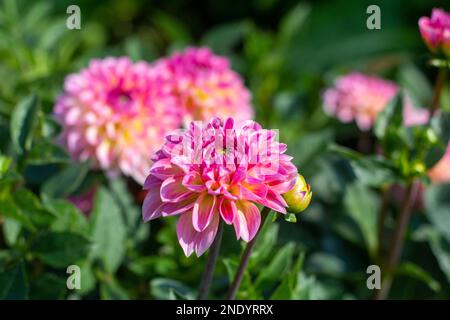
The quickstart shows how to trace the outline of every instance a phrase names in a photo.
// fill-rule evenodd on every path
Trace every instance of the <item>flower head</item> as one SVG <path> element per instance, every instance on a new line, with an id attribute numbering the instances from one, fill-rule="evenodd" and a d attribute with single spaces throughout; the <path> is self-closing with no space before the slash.
<path id="1" fill-rule="evenodd" d="M 290 190 L 287 193 L 283 194 L 283 197 L 286 201 L 289 207 L 288 207 L 287 211 L 291 213 L 299 213 L 305 210 L 309 205 L 311 201 L 312 195 L 311 188 L 309 184 L 307 184 L 303 176 L 298 174 L 297 180 L 295 186 Z"/>
<path id="2" fill-rule="evenodd" d="M 61 139 L 75 159 L 80 160 L 91 159 L 95 167 L 99 167 L 113 174 L 120 171 L 126 175 L 132 176 L 138 183 L 143 183 L 151 163 L 148 155 L 156 150 L 167 132 L 179 127 L 181 119 L 175 108 L 173 99 L 163 92 L 163 82 L 147 63 L 143 62 L 134 63 L 127 58 L 107 58 L 103 60 L 92 60 L 88 67 L 76 74 L 69 75 L 65 80 L 64 91 L 57 101 L 54 111 L 63 128 Z"/>
<path id="3" fill-rule="evenodd" d="M 189 48 L 184 51 L 174 54 L 168 58 L 161 59 L 156 62 L 155 66 L 158 71 L 164 78 L 168 80 L 169 91 L 177 98 L 178 105 L 183 111 L 185 125 L 194 120 L 203 120 L 208 121 L 211 117 L 216 116 L 224 118 L 229 116 L 233 117 L 237 120 L 247 120 L 253 118 L 253 111 L 250 99 L 250 93 L 244 85 L 242 80 L 238 74 L 230 69 L 230 65 L 227 58 L 214 55 L 209 48 Z"/>
<path id="4" fill-rule="evenodd" d="M 450 144 L 449 144 L 446 151 L 445 155 L 428 171 L 428 175 L 432 183 L 436 184 L 450 182 Z"/>
<path id="5" fill-rule="evenodd" d="M 450 57 L 450 13 L 443 10 L 435 8 L 432 11 L 431 17 L 421 17 L 418 22 L 421 35 L 423 39 L 431 51 L 434 52 L 442 51 L 446 56 Z"/>
<path id="6" fill-rule="evenodd" d="M 323 95 L 324 107 L 326 112 L 336 117 L 341 121 L 346 123 L 356 121 L 356 123 L 361 130 L 366 131 L 371 129 L 379 113 L 386 107 L 388 102 L 398 93 L 399 89 L 397 85 L 390 81 L 373 76 L 366 75 L 356 72 L 338 78 L 335 82 L 335 86 L 326 90 Z M 406 96 L 403 111 L 405 125 L 408 126 L 425 123 L 428 118 L 428 111 L 414 107 Z"/>
<path id="7" fill-rule="evenodd" d="M 154 156 L 154 163 L 144 185 L 148 192 L 143 204 L 143 220 L 147 221 L 160 217 L 178 215 L 177 233 L 179 241 L 187 257 L 195 252 L 198 257 L 205 252 L 214 240 L 220 220 L 233 225 L 237 238 L 248 242 L 254 237 L 259 228 L 261 219 L 257 204 L 268 207 L 282 213 L 286 213 L 287 202 L 281 197 L 295 185 L 297 178 L 297 168 L 291 163 L 292 157 L 285 154 L 286 146 L 276 140 L 276 131 L 265 130 L 257 123 L 251 120 L 236 122 L 231 117 L 223 121 L 215 117 L 209 123 L 191 122 L 186 131 L 175 133 L 167 136 L 165 144 Z"/>

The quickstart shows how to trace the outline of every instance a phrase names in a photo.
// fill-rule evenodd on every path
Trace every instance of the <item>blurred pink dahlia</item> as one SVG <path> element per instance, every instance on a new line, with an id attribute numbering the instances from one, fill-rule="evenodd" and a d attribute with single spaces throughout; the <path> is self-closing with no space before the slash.
<path id="1" fill-rule="evenodd" d="M 431 51 L 435 52 L 442 51 L 446 55 L 450 57 L 450 13 L 449 13 L 441 9 L 434 8 L 432 11 L 431 17 L 421 17 L 418 22 L 421 35 L 423 39 Z"/>
<path id="2" fill-rule="evenodd" d="M 181 119 L 174 106 L 174 99 L 163 92 L 162 81 L 147 63 L 143 62 L 134 63 L 127 58 L 107 58 L 103 60 L 92 60 L 87 68 L 76 74 L 69 75 L 65 81 L 63 94 L 58 99 L 54 111 L 63 128 L 61 139 L 73 157 L 78 160 L 92 159 L 94 166 L 106 170 L 111 174 L 115 174 L 119 172 L 132 177 L 142 185 L 147 175 L 151 162 L 148 155 L 152 153 L 160 147 L 160 143 L 168 132 L 179 127 Z"/>
<path id="3" fill-rule="evenodd" d="M 324 108 L 327 113 L 336 117 L 341 121 L 346 123 L 356 121 L 356 123 L 361 130 L 366 131 L 371 129 L 378 115 L 386 106 L 390 99 L 394 97 L 399 90 L 398 86 L 393 82 L 376 77 L 362 74 L 357 72 L 354 72 L 338 78 L 335 82 L 335 86 L 326 90 L 323 95 Z M 404 121 L 406 126 L 426 123 L 428 117 L 428 111 L 414 107 L 406 96 L 404 108 Z"/>
<path id="4" fill-rule="evenodd" d="M 194 251 L 198 257 L 207 250 L 215 238 L 220 219 L 234 226 L 237 239 L 249 241 L 254 237 L 260 226 L 261 218 L 257 204 L 285 214 L 287 205 L 282 195 L 295 185 L 297 178 L 297 168 L 291 163 L 292 157 L 284 154 L 287 145 L 277 142 L 275 131 L 262 129 L 259 124 L 251 120 L 236 122 L 231 117 L 224 121 L 214 117 L 209 123 L 191 122 L 186 131 L 168 135 L 162 148 L 153 156 L 154 163 L 144 185 L 148 192 L 143 204 L 142 212 L 144 221 L 166 216 L 180 215 L 177 226 L 177 236 L 186 256 L 190 256 Z"/>
<path id="5" fill-rule="evenodd" d="M 157 70 L 168 82 L 168 90 L 176 97 L 179 107 L 183 110 L 184 120 L 184 124 L 188 124 L 191 120 L 203 120 L 208 121 L 211 117 L 215 116 L 224 118 L 229 116 L 233 117 L 237 120 L 245 120 L 252 119 L 253 115 L 253 109 L 251 105 L 251 96 L 239 75 L 230 68 L 230 64 L 227 58 L 214 55 L 209 48 L 195 48 L 191 47 L 182 52 L 176 53 L 169 57 L 158 60 L 155 64 Z"/>
<path id="6" fill-rule="evenodd" d="M 450 143 L 447 147 L 447 150 L 445 154 L 438 163 L 431 168 L 428 172 L 428 175 L 433 184 L 445 183 L 449 183 L 450 181 Z"/>

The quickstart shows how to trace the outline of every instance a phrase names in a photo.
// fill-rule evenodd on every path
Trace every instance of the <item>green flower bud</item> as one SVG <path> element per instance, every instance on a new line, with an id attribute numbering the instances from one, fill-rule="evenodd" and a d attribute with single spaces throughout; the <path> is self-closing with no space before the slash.
<path id="1" fill-rule="evenodd" d="M 299 174 L 295 186 L 289 191 L 283 195 L 283 197 L 287 203 L 288 207 L 287 211 L 291 213 L 299 213 L 305 210 L 309 205 L 311 201 L 312 195 L 311 189 L 309 184 L 307 184 L 303 176 Z"/>

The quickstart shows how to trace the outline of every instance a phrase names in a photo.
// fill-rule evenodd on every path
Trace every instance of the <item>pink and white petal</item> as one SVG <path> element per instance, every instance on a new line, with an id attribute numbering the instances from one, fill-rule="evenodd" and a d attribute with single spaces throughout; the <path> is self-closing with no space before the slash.
<path id="1" fill-rule="evenodd" d="M 258 203 L 262 205 L 270 208 L 275 211 L 285 214 L 286 212 L 287 203 L 286 202 L 281 195 L 269 189 L 267 193 L 267 194 L 266 198 L 259 202 Z"/>
<path id="2" fill-rule="evenodd" d="M 246 242 L 251 241 L 257 232 L 259 228 L 261 222 L 261 218 L 260 213 L 258 207 L 254 204 L 248 201 L 238 201 L 236 205 L 237 207 L 237 213 L 234 220 L 233 224 L 235 228 L 236 235 L 238 239 L 241 238 Z"/>
<path id="3" fill-rule="evenodd" d="M 228 224 L 232 224 L 237 213 L 237 208 L 235 203 L 236 202 L 225 197 L 221 197 L 219 204 L 219 210 L 220 214 L 224 221 Z"/>
<path id="4" fill-rule="evenodd" d="M 144 222 L 155 219 L 161 216 L 161 212 L 160 208 L 163 204 L 160 198 L 160 194 L 159 189 L 154 189 L 150 190 L 147 194 L 145 198 L 142 206 L 142 210 L 143 218 Z"/>
<path id="5" fill-rule="evenodd" d="M 166 179 L 170 177 L 175 176 L 182 174 L 182 170 L 178 167 L 172 164 L 168 158 L 163 159 L 159 160 L 152 165 L 152 167 L 150 171 L 153 175 L 162 180 Z"/>
<path id="6" fill-rule="evenodd" d="M 201 232 L 198 232 L 195 238 L 194 250 L 196 254 L 197 257 L 201 256 L 211 245 L 213 242 L 216 236 L 218 228 L 219 220 L 220 220 L 219 216 L 216 212 L 211 222 L 205 230 Z"/>
<path id="7" fill-rule="evenodd" d="M 203 192 L 200 196 L 195 202 L 193 209 L 192 218 L 192 222 L 194 229 L 200 232 L 204 231 L 208 226 L 212 220 L 214 216 L 216 205 L 216 196 L 208 194 L 209 193 Z"/>
<path id="8" fill-rule="evenodd" d="M 191 191 L 186 188 L 182 185 L 182 178 L 180 177 L 174 178 L 176 177 L 169 177 L 163 181 L 160 192 L 161 200 L 165 202 L 177 202 L 185 199 L 189 197 L 192 193 Z"/>
<path id="9" fill-rule="evenodd" d="M 195 196 L 189 197 L 189 198 L 179 202 L 173 203 L 166 203 L 162 206 L 161 210 L 161 214 L 163 217 L 176 215 L 184 213 L 188 211 L 192 211 L 195 201 L 197 198 L 195 194 L 192 194 Z"/>
<path id="10" fill-rule="evenodd" d="M 146 179 L 145 180 L 143 187 L 144 190 L 148 190 L 151 189 L 156 188 L 160 189 L 162 182 L 161 180 L 152 175 L 148 175 Z"/>
<path id="11" fill-rule="evenodd" d="M 192 191 L 199 192 L 205 191 L 206 189 L 200 174 L 197 172 L 193 172 L 188 174 L 187 174 L 183 177 L 182 184 L 188 189 Z"/>
<path id="12" fill-rule="evenodd" d="M 177 234 L 178 240 L 186 256 L 189 257 L 194 250 L 195 240 L 197 233 L 194 229 L 192 223 L 192 213 L 188 212 L 190 213 L 185 213 L 181 215 L 178 221 L 176 230 Z"/>

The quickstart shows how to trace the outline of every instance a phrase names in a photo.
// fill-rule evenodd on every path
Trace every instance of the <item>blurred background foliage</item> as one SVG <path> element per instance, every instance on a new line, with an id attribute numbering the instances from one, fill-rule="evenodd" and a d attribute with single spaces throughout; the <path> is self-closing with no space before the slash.
<path id="1" fill-rule="evenodd" d="M 354 69 L 396 80 L 421 107 L 430 103 L 435 70 L 427 66 L 428 55 L 417 28 L 418 17 L 429 14 L 433 7 L 448 7 L 448 1 L 292 1 L 259 0 L 239 1 L 145 1 L 141 0 L 69 1 L 25 1 L 3 0 L 0 4 L 0 231 L 0 298 L 171 299 L 194 298 L 206 258 L 185 258 L 177 242 L 174 218 L 143 224 L 140 217 L 140 188 L 132 182 L 121 178 L 110 181 L 99 172 L 88 170 L 88 163 L 73 164 L 63 149 L 53 143 L 60 129 L 51 114 L 55 99 L 61 91 L 65 75 L 83 68 L 91 58 L 124 55 L 149 61 L 190 45 L 208 46 L 231 59 L 233 68 L 241 74 L 252 93 L 258 121 L 267 127 L 280 129 L 281 140 L 289 145 L 288 152 L 312 186 L 314 202 L 295 224 L 282 221 L 265 226 L 238 295 L 242 299 L 350 299 L 371 298 L 373 294 L 366 286 L 366 266 L 378 263 L 377 217 L 380 204 L 376 189 L 358 179 L 349 160 L 326 150 L 334 142 L 356 149 L 359 133 L 355 125 L 343 125 L 325 115 L 321 105 L 320 93 L 338 75 Z M 426 207 L 417 207 L 407 238 L 403 259 L 391 294 L 393 298 L 450 298 L 450 187 L 432 189 L 427 195 Z M 242 245 L 235 241 L 225 241 L 212 292 L 212 297 L 223 297 L 238 260 Z M 80 194 L 92 187 L 96 188 L 93 211 L 88 218 L 67 200 L 68 196 Z M 66 267 L 74 262 L 82 268 L 81 290 L 66 289 Z M 69 30 L 65 27 L 67 6 L 78 4 L 82 12 L 81 30 Z M 370 31 L 366 27 L 366 8 L 372 4 L 380 5 L 382 29 Z M 446 86 L 442 98 L 442 106 L 450 111 L 450 88 Z M 392 229 L 397 203 L 392 200 L 387 223 Z M 234 238 L 232 230 L 226 230 L 225 237 Z"/>

